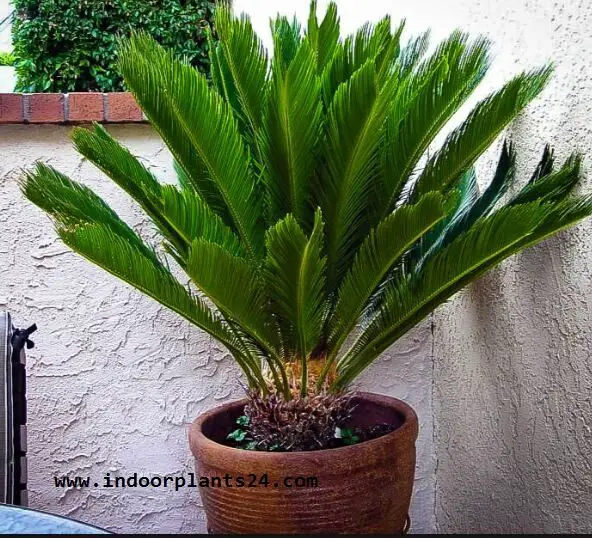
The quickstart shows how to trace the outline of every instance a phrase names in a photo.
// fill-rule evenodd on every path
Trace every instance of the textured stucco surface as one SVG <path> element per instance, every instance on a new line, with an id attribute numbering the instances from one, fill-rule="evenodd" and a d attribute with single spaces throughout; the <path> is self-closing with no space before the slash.
<path id="1" fill-rule="evenodd" d="M 206 530 L 195 488 L 175 491 L 154 488 L 120 489 L 97 488 L 61 490 L 54 486 L 53 476 L 70 475 L 90 476 L 99 482 L 107 471 L 113 476 L 182 474 L 192 471 L 192 462 L 186 438 L 186 427 L 198 414 L 225 401 L 242 397 L 237 370 L 223 349 L 202 332 L 68 250 L 57 238 L 47 217 L 23 199 L 16 184 L 22 169 L 40 158 L 95 189 L 135 228 L 152 238 L 152 230 L 137 207 L 94 167 L 79 157 L 70 145 L 68 127 L 0 127 L 0 306 L 9 309 L 19 325 L 37 322 L 36 347 L 28 353 L 29 449 L 30 506 L 70 516 L 118 532 L 193 532 Z M 403 398 L 417 409 L 422 424 L 414 514 L 415 530 L 433 529 L 433 460 L 431 410 L 431 331 L 426 323 L 388 353 L 360 380 L 359 388 Z M 163 180 L 172 180 L 169 154 L 148 126 L 122 126 L 108 128 L 148 163 Z"/>
<path id="2" fill-rule="evenodd" d="M 436 314 L 434 350 L 436 359 L 434 383 L 437 466 L 437 527 L 444 532 L 589 532 L 592 522 L 591 507 L 592 416 L 591 409 L 592 363 L 589 352 L 592 336 L 590 321 L 592 265 L 590 242 L 591 222 L 586 222 L 511 260 L 474 285 Z M 592 3 L 584 1 L 526 1 L 504 0 L 497 2 L 464 2 L 457 12 L 459 25 L 473 31 L 488 34 L 496 43 L 496 69 L 493 80 L 553 58 L 557 73 L 543 95 L 509 131 L 521 154 L 521 166 L 539 156 L 545 141 L 552 141 L 562 159 L 574 148 L 586 154 L 586 189 L 590 189 L 589 169 L 592 163 L 592 134 L 590 128 L 592 88 L 591 39 Z"/>

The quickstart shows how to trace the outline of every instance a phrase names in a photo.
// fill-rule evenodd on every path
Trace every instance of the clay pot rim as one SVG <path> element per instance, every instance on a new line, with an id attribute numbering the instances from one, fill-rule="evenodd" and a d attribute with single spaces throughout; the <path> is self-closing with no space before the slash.
<path id="1" fill-rule="evenodd" d="M 353 391 L 354 398 L 393 408 L 401 414 L 403 422 L 399 427 L 386 435 L 357 444 L 348 446 L 310 451 L 290 452 L 278 452 L 250 451 L 224 445 L 209 438 L 202 432 L 202 426 L 206 421 L 227 410 L 245 404 L 247 399 L 236 400 L 223 404 L 203 413 L 189 426 L 188 431 L 189 442 L 192 453 L 197 456 L 198 450 L 207 452 L 215 451 L 218 457 L 222 457 L 226 454 L 234 459 L 241 453 L 240 459 L 252 461 L 285 462 L 288 457 L 294 461 L 299 459 L 308 460 L 312 457 L 322 458 L 345 457 L 356 457 L 358 453 L 370 450 L 377 445 L 390 442 L 410 430 L 415 430 L 412 438 L 417 439 L 418 429 L 418 418 L 413 408 L 403 401 L 393 397 L 374 393 Z"/>

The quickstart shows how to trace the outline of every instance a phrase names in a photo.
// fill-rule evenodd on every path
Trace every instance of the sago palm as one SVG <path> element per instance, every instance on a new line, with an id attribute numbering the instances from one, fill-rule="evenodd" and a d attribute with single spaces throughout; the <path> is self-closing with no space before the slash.
<path id="1" fill-rule="evenodd" d="M 545 149 L 542 160 L 521 188 L 507 189 L 515 183 L 515 153 L 511 144 L 504 143 L 497 167 L 480 191 L 473 165 L 510 123 L 541 91 L 552 73 L 549 67 L 521 73 L 479 103 L 437 148 L 433 142 L 481 81 L 489 68 L 488 42 L 456 32 L 429 52 L 427 34 L 401 45 L 402 24 L 393 27 L 388 16 L 342 40 L 334 3 L 319 21 L 314 1 L 306 26 L 281 16 L 272 21 L 274 56 L 270 59 L 246 16 L 236 18 L 225 5 L 216 11 L 217 42 L 210 41 L 211 81 L 140 33 L 121 44 L 119 67 L 127 85 L 172 154 L 179 184 L 164 184 L 101 126 L 73 130 L 76 149 L 127 192 L 147 214 L 162 238 L 162 249 L 147 243 L 94 192 L 43 163 L 26 175 L 21 187 L 27 197 L 53 217 L 60 238 L 76 252 L 165 305 L 220 341 L 237 360 L 252 391 L 285 399 L 341 392 L 379 355 L 448 298 L 506 258 L 592 214 L 592 197 L 571 194 L 580 177 L 580 156 L 574 155 L 556 167 L 551 149 Z M 190 283 L 177 280 L 174 264 L 188 275 Z"/>

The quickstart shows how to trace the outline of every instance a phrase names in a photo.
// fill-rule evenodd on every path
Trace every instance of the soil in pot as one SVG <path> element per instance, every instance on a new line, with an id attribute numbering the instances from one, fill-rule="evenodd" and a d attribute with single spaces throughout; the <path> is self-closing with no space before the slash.
<path id="1" fill-rule="evenodd" d="M 397 424 L 381 423 L 370 425 L 356 426 L 348 423 L 343 426 L 340 431 L 336 431 L 336 436 L 322 449 L 333 449 L 360 443 L 381 437 L 394 431 L 398 426 Z M 245 430 L 241 428 L 241 419 L 245 415 L 241 415 L 238 423 L 228 430 L 227 434 L 222 442 L 225 446 L 242 449 L 251 450 L 258 450 L 254 444 L 249 444 L 250 440 Z M 283 451 L 281 448 L 274 451 Z"/>
<path id="2" fill-rule="evenodd" d="M 370 419 L 362 423 L 356 420 L 357 413 L 354 393 L 346 392 L 337 394 L 314 394 L 304 398 L 296 397 L 287 401 L 282 395 L 261 396 L 257 393 L 247 393 L 247 403 L 242 410 L 242 413 L 220 441 L 226 446 L 260 452 L 308 452 L 345 447 L 371 440 L 394 431 L 398 424 L 396 419 L 385 420 L 384 417 L 366 417 Z"/>

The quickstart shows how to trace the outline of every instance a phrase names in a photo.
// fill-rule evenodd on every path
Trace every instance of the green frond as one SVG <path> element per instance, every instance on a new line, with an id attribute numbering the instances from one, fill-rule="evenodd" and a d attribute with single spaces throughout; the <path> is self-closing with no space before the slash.
<path id="1" fill-rule="evenodd" d="M 337 303 L 333 317 L 329 341 L 330 357 L 334 358 L 350 332 L 354 329 L 370 299 L 389 272 L 407 251 L 445 216 L 443 198 L 439 193 L 429 193 L 420 199 L 417 204 L 400 207 L 383 220 L 366 238 L 356 254 L 351 268 L 345 277 L 338 291 Z"/>
<path id="2" fill-rule="evenodd" d="M 520 246 L 551 213 L 551 208 L 542 204 L 534 203 L 504 208 L 477 222 L 473 227 L 427 261 L 419 273 L 398 275 L 389 283 L 379 304 L 379 309 L 353 345 L 339 363 L 340 376 L 337 383 L 342 386 L 347 385 L 380 354 L 410 328 L 415 325 L 433 310 L 467 284 L 512 254 L 520 250 Z"/>
<path id="3" fill-rule="evenodd" d="M 144 35 L 134 35 L 123 47 L 121 53 L 120 68 L 126 82 L 186 173 L 194 182 L 196 178 L 203 178 L 203 165 L 208 170 L 208 181 L 194 184 L 203 200 L 236 231 L 249 255 L 253 257 L 261 257 L 263 237 L 259 221 L 262 215 L 262 204 L 255 187 L 255 180 L 249 168 L 248 154 L 239 133 L 236 121 L 228 104 L 216 93 L 209 88 L 206 79 L 190 66 L 179 61 L 148 37 Z"/>
<path id="4" fill-rule="evenodd" d="M 266 84 L 268 65 L 267 54 L 261 41 L 255 33 L 248 17 L 243 14 L 239 17 L 234 16 L 231 7 L 222 3 L 216 8 L 216 29 L 220 37 L 220 44 L 224 54 L 224 62 L 230 76 L 240 104 L 239 115 L 246 119 L 255 138 L 262 121 L 262 103 L 261 94 Z"/>
<path id="5" fill-rule="evenodd" d="M 318 344 L 326 312 L 325 273 L 325 259 L 322 253 L 324 244 L 322 213 L 317 209 L 312 233 L 308 238 L 293 216 L 289 215 L 268 230 L 266 243 L 267 247 L 267 256 L 265 268 L 265 280 L 273 309 L 277 316 L 279 325 L 284 328 L 289 340 L 296 346 L 288 351 L 288 355 L 305 362 Z M 302 388 L 306 390 L 306 382 Z"/>
<path id="6" fill-rule="evenodd" d="M 263 180 L 267 190 L 268 214 L 269 221 L 273 223 L 291 212 L 302 225 L 311 226 L 313 217 L 309 199 L 310 182 L 314 169 L 317 151 L 317 145 L 321 132 L 321 114 L 320 85 L 316 70 L 313 52 L 306 39 L 300 46 L 285 75 L 279 70 L 275 71 L 270 93 L 266 104 L 264 122 L 259 143 L 261 156 L 266 164 L 263 174 Z"/>
<path id="7" fill-rule="evenodd" d="M 116 184 L 142 205 L 149 205 L 152 200 L 158 199 L 160 192 L 160 184 L 156 178 L 131 152 L 112 137 L 102 125 L 94 123 L 92 129 L 75 127 L 72 132 L 72 138 L 76 150 L 109 176 Z"/>
<path id="8" fill-rule="evenodd" d="M 162 213 L 161 186 L 156 178 L 128 149 L 123 146 L 108 133 L 102 125 L 95 124 L 93 130 L 82 128 L 74 128 L 72 136 L 75 147 L 79 152 L 108 176 L 138 203 L 177 252 L 186 254 L 187 244 L 183 238 Z"/>
<path id="9" fill-rule="evenodd" d="M 21 190 L 26 197 L 50 216 L 58 227 L 73 228 L 89 224 L 101 225 L 130 243 L 145 256 L 152 259 L 156 258 L 153 249 L 146 245 L 141 239 L 100 197 L 87 187 L 72 180 L 52 167 L 37 162 L 35 170 L 27 173 L 21 184 Z"/>
<path id="10" fill-rule="evenodd" d="M 461 195 L 461 199 L 465 200 L 454 213 L 441 231 L 438 238 L 433 241 L 423 252 L 423 261 L 438 250 L 451 242 L 463 232 L 469 229 L 479 218 L 489 215 L 499 200 L 507 190 L 514 178 L 516 156 L 511 145 L 504 143 L 494 177 L 483 193 L 479 197 L 474 169 L 472 168 L 463 177 L 470 177 L 469 192 L 466 196 Z M 461 192 L 463 192 L 465 183 L 461 180 Z"/>
<path id="11" fill-rule="evenodd" d="M 472 205 L 453 227 L 459 230 L 467 229 L 471 225 L 480 217 L 489 215 L 498 202 L 507 191 L 514 180 L 516 167 L 516 154 L 511 143 L 504 142 L 500 155 L 494 176 L 489 184 L 482 194 Z M 456 237 L 455 233 L 451 231 L 451 240 Z"/>
<path id="12" fill-rule="evenodd" d="M 404 79 L 417 65 L 419 63 L 429 47 L 431 33 L 429 30 L 412 39 L 401 49 L 398 60 L 397 71 L 400 79 Z"/>
<path id="13" fill-rule="evenodd" d="M 345 50 L 343 44 L 338 43 L 332 57 L 323 71 L 321 75 L 321 85 L 324 108 L 328 109 L 332 102 L 336 92 L 340 85 L 344 83 L 351 75 L 347 61 Z"/>
<path id="14" fill-rule="evenodd" d="M 39 163 L 35 171 L 27 174 L 22 183 L 22 189 L 25 196 L 55 219 L 58 232 L 63 241 L 75 251 L 114 275 L 181 315 L 219 340 L 227 347 L 244 370 L 250 383 L 254 385 L 257 375 L 262 380 L 257 361 L 248 362 L 240 344 L 227 326 L 196 297 L 192 296 L 184 287 L 180 285 L 158 259 L 153 249 L 145 244 L 139 236 L 126 224 L 117 215 L 107 204 L 90 189 L 73 181 L 52 168 Z"/>
<path id="15" fill-rule="evenodd" d="M 183 168 L 177 161 L 173 159 L 173 166 L 175 173 L 177 177 L 177 181 L 180 188 L 185 191 L 185 190 L 190 191 L 197 192 L 189 177 L 186 174 Z"/>
<path id="16" fill-rule="evenodd" d="M 388 38 L 386 44 L 377 56 L 376 61 L 378 76 L 381 85 L 387 82 L 389 77 L 396 76 L 400 77 L 401 73 L 396 70 L 401 59 L 401 36 L 405 27 L 406 21 L 402 20 Z"/>
<path id="17" fill-rule="evenodd" d="M 366 23 L 359 28 L 356 33 L 347 37 L 344 43 L 344 46 L 349 63 L 351 72 L 355 72 L 367 62 L 372 61 L 376 62 L 376 70 L 380 71 L 391 41 L 391 17 L 388 15 L 375 24 Z"/>
<path id="18" fill-rule="evenodd" d="M 171 70 L 167 65 L 176 60 L 169 53 L 168 58 L 164 51 L 146 35 L 138 34 L 121 44 L 119 67 L 128 87 L 132 92 L 153 126 L 167 145 L 177 164 L 183 171 L 184 178 L 188 180 L 215 212 L 223 217 L 227 223 L 232 223 L 232 218 L 216 185 L 209 177 L 207 167 L 194 146 L 193 139 L 200 132 L 194 133 L 186 118 L 179 121 L 180 113 L 170 93 L 165 90 L 168 84 L 172 83 Z"/>
<path id="19" fill-rule="evenodd" d="M 473 91 L 487 71 L 489 44 L 486 40 L 482 39 L 469 43 L 468 36 L 456 31 L 449 38 L 439 45 L 433 54 L 415 71 L 408 76 L 400 86 L 387 119 L 384 148 L 382 154 L 382 176 L 384 193 L 380 201 L 383 208 L 382 213 L 383 217 L 394 208 L 403 188 L 415 169 L 420 159 L 436 136 Z"/>
<path id="20" fill-rule="evenodd" d="M 592 195 L 576 196 L 566 199 L 554 204 L 544 204 L 548 207 L 552 207 L 546 217 L 537 227 L 530 236 L 524 238 L 518 246 L 520 250 L 530 247 L 551 236 L 559 232 L 572 226 L 581 220 L 592 215 Z"/>
<path id="21" fill-rule="evenodd" d="M 273 72 L 275 76 L 284 76 L 299 49 L 302 42 L 302 28 L 296 18 L 289 22 L 287 17 L 278 15 L 275 20 L 270 21 L 274 45 L 273 66 Z"/>
<path id="22" fill-rule="evenodd" d="M 592 195 L 543 202 L 537 201 L 524 204 L 509 205 L 484 218 L 480 218 L 475 224 L 428 260 L 419 272 L 403 274 L 393 279 L 380 301 L 378 310 L 369 322 L 367 327 L 340 362 L 340 377 L 335 386 L 345 386 L 374 360 L 377 356 L 436 307 L 471 282 L 511 255 L 535 244 L 573 225 L 582 219 L 592 215 Z M 507 154 L 511 166 L 500 165 L 497 170 L 503 174 L 503 170 L 513 168 L 511 149 Z M 502 154 L 501 164 L 506 159 Z"/>
<path id="23" fill-rule="evenodd" d="M 241 134 L 250 141 L 253 142 L 254 138 L 251 125 L 243 112 L 241 103 L 239 98 L 239 94 L 233 79 L 225 56 L 225 52 L 220 42 L 213 39 L 211 31 L 207 32 L 209 47 L 210 73 L 212 86 L 225 101 L 227 102 L 234 114 Z"/>
<path id="24" fill-rule="evenodd" d="M 400 37 L 404 27 L 404 23 L 400 24 L 392 34 L 390 17 L 386 16 L 375 25 L 368 23 L 359 29 L 355 34 L 348 36 L 344 43 L 337 42 L 332 49 L 332 55 L 326 64 L 321 76 L 323 99 L 326 109 L 331 104 L 340 85 L 347 83 L 356 72 L 366 63 L 370 62 L 374 65 L 377 75 L 377 84 L 381 88 L 393 78 L 400 78 L 401 66 L 397 66 L 400 50 Z"/>
<path id="25" fill-rule="evenodd" d="M 307 36 L 315 54 L 317 69 L 319 75 L 323 72 L 334 56 L 338 45 L 340 34 L 340 22 L 337 13 L 337 7 L 335 2 L 330 2 L 328 6 L 324 17 L 320 25 L 318 24 L 317 13 L 317 1 L 311 1 L 307 30 Z"/>
<path id="26" fill-rule="evenodd" d="M 542 157 L 533 173 L 529 182 L 533 182 L 540 178 L 549 174 L 552 172 L 554 164 L 554 151 L 548 143 L 544 149 Z"/>
<path id="27" fill-rule="evenodd" d="M 239 343 L 221 318 L 207 307 L 197 296 L 193 295 L 173 277 L 167 269 L 155 259 L 146 255 L 138 247 L 101 224 L 89 224 L 70 228 L 62 227 L 57 229 L 61 238 L 71 249 L 120 279 L 133 286 L 186 319 L 211 335 L 227 347 L 238 361 L 249 379 L 254 379 L 257 364 L 250 364 L 240 351 Z"/>
<path id="28" fill-rule="evenodd" d="M 262 350 L 273 357 L 278 355 L 277 337 L 265 304 L 265 295 L 257 269 L 243 258 L 235 256 L 219 245 L 201 238 L 195 240 L 190 248 L 186 271 L 196 285 L 216 306 L 226 317 L 235 322 L 251 337 L 255 340 Z"/>
<path id="29" fill-rule="evenodd" d="M 240 252 L 239 240 L 230 228 L 225 225 L 221 218 L 214 214 L 193 189 L 185 189 L 181 191 L 171 185 L 161 185 L 155 176 L 101 126 L 96 124 L 93 130 L 75 128 L 72 137 L 78 151 L 92 162 L 134 199 L 152 220 L 169 244 L 168 250 L 174 252 L 177 260 L 184 266 L 190 244 L 194 239 L 201 237 L 224 246 L 236 254 Z"/>
<path id="30" fill-rule="evenodd" d="M 319 201 L 325 218 L 327 233 L 328 275 L 329 290 L 333 292 L 368 229 L 364 227 L 365 213 L 371 204 L 370 196 L 375 190 L 378 161 L 376 157 L 381 138 L 382 128 L 386 114 L 397 86 L 395 78 L 379 89 L 374 64 L 369 61 L 356 71 L 349 81 L 339 87 L 328 112 L 326 138 L 322 153 L 326 162 L 326 170 L 319 188 Z"/>
<path id="31" fill-rule="evenodd" d="M 582 159 L 580 155 L 574 154 L 565 162 L 561 169 L 555 172 L 548 168 L 546 173 L 542 175 L 540 169 L 537 169 L 533 180 L 523 187 L 519 193 L 511 200 L 510 204 L 519 204 L 537 200 L 552 202 L 565 198 L 573 190 L 580 178 L 581 170 L 581 163 Z"/>
<path id="32" fill-rule="evenodd" d="M 190 190 L 180 190 L 172 185 L 163 185 L 161 189 L 161 215 L 182 239 L 185 246 L 185 254 L 195 239 L 201 238 L 224 248 L 233 255 L 244 255 L 244 250 L 237 236 L 199 197 L 196 193 Z"/>
<path id="33" fill-rule="evenodd" d="M 443 192 L 456 182 L 461 176 L 494 141 L 501 132 L 542 90 L 551 74 L 551 68 L 547 68 L 520 75 L 511 80 L 499 91 L 477 104 L 466 120 L 448 136 L 441 150 L 429 160 L 415 187 L 416 196 L 432 190 L 439 190 Z"/>
<path id="34" fill-rule="evenodd" d="M 428 257 L 440 248 L 452 232 L 451 230 L 455 223 L 459 222 L 467 213 L 479 197 L 479 192 L 476 174 L 474 168 L 470 168 L 463 176 L 454 192 L 454 195 L 447 206 L 446 216 L 431 230 L 421 238 L 409 255 L 409 264 L 422 263 Z"/>

